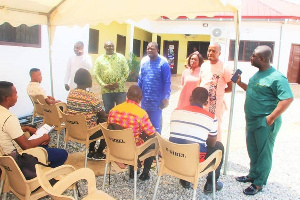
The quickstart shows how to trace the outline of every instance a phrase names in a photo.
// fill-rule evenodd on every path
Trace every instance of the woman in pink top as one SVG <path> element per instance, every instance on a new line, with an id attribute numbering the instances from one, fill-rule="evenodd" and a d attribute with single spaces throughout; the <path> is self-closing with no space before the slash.
<path id="1" fill-rule="evenodd" d="M 200 68 L 203 62 L 203 58 L 201 54 L 197 51 L 193 53 L 188 57 L 188 66 L 189 68 L 183 71 L 181 80 L 182 90 L 180 94 L 179 100 L 177 108 L 184 108 L 184 107 L 189 105 L 190 104 L 189 100 L 193 90 L 197 87 L 199 86 L 200 80 L 199 71 L 200 73 Z"/>

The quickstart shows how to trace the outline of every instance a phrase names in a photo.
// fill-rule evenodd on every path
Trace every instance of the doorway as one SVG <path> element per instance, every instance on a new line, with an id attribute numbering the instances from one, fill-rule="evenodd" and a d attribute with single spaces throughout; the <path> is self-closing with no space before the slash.
<path id="1" fill-rule="evenodd" d="M 187 55 L 186 57 L 190 56 L 189 55 L 195 51 L 197 51 L 201 54 L 204 59 L 207 59 L 207 50 L 209 46 L 210 42 L 193 41 L 188 41 L 187 48 Z"/>
<path id="2" fill-rule="evenodd" d="M 167 58 L 169 64 L 171 69 L 171 73 L 173 74 L 177 74 L 177 70 L 178 56 L 178 49 L 179 41 L 164 41 L 163 55 Z"/>
<path id="3" fill-rule="evenodd" d="M 119 54 L 125 55 L 126 45 L 126 36 L 123 36 L 118 34 L 117 37 L 117 41 L 116 52 L 121 53 Z"/>
<path id="4" fill-rule="evenodd" d="M 292 44 L 290 54 L 288 69 L 287 76 L 289 83 L 300 83 L 300 45 L 296 44 Z"/>

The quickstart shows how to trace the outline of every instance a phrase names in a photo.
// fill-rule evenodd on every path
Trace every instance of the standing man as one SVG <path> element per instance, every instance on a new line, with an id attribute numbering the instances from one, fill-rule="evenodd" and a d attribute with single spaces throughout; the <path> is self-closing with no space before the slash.
<path id="1" fill-rule="evenodd" d="M 207 110 L 212 113 L 216 115 L 218 122 L 218 134 L 217 141 L 222 141 L 222 120 L 223 114 L 225 110 L 224 93 L 232 92 L 231 71 L 228 66 L 223 64 L 219 57 L 221 53 L 221 47 L 218 43 L 213 43 L 209 45 L 207 53 L 208 61 L 204 62 L 201 67 L 200 72 L 200 87 L 203 87 L 207 89 L 209 93 L 208 104 Z"/>
<path id="2" fill-rule="evenodd" d="M 240 182 L 251 182 L 252 184 L 242 192 L 247 195 L 254 195 L 262 190 L 262 188 L 267 182 L 268 177 L 271 170 L 273 149 L 276 137 L 282 123 L 281 114 L 286 110 L 293 100 L 293 95 L 290 87 L 287 78 L 277 71 L 269 64 L 272 56 L 272 51 L 270 47 L 266 46 L 258 46 L 254 51 L 251 57 L 251 65 L 258 68 L 260 70 L 250 78 L 248 85 L 242 82 L 241 81 L 241 75 L 237 81 L 237 84 L 246 91 L 245 109 L 246 121 L 246 141 L 248 154 L 250 158 L 250 167 L 249 174 L 246 176 L 237 177 L 236 180 Z"/>
<path id="3" fill-rule="evenodd" d="M 80 41 L 77 41 L 74 46 L 74 50 L 75 56 L 70 57 L 68 63 L 64 81 L 65 83 L 65 89 L 68 91 L 76 88 L 77 86 L 74 82 L 74 78 L 75 74 L 78 69 L 83 68 L 89 70 L 92 68 L 92 60 L 90 56 L 88 55 L 84 55 L 84 43 Z"/>
<path id="4" fill-rule="evenodd" d="M 200 148 L 200 153 L 199 162 L 202 162 L 206 159 L 217 150 L 221 150 L 223 155 L 224 149 L 222 142 L 217 141 L 217 131 L 218 123 L 215 115 L 203 109 L 203 108 L 208 102 L 208 92 L 205 88 L 201 87 L 196 87 L 192 92 L 192 94 L 189 99 L 191 104 L 182 108 L 178 108 L 173 111 L 171 115 L 170 136 L 169 140 L 172 142 L 182 144 L 198 143 Z M 213 189 L 213 181 L 212 172 L 210 172 L 207 177 L 206 183 L 204 187 L 204 194 L 212 193 Z M 215 172 L 216 173 L 216 191 L 222 190 L 223 186 L 222 182 L 217 181 L 219 179 L 221 167 L 223 162 L 223 156 L 221 162 Z M 180 182 L 183 187 L 187 189 L 191 187 L 191 183 L 181 179 Z"/>
<path id="5" fill-rule="evenodd" d="M 138 81 L 138 86 L 142 89 L 143 95 L 142 104 L 142 108 L 147 112 L 152 123 L 158 133 L 161 133 L 161 129 L 162 109 L 168 106 L 171 89 L 170 87 L 171 83 L 171 74 L 170 67 L 166 60 L 159 56 L 158 51 L 158 44 L 154 42 L 150 42 L 147 47 L 147 54 L 150 59 L 144 62 L 141 67 L 139 76 Z"/>
<path id="6" fill-rule="evenodd" d="M 129 74 L 129 69 L 126 58 L 121 54 L 114 52 L 114 45 L 112 41 L 108 41 L 104 43 L 104 48 L 106 52 L 105 54 L 99 56 L 96 61 L 94 67 L 96 79 L 102 88 L 102 98 L 104 105 L 107 115 L 111 109 L 115 106 L 126 101 L 125 83 Z"/>

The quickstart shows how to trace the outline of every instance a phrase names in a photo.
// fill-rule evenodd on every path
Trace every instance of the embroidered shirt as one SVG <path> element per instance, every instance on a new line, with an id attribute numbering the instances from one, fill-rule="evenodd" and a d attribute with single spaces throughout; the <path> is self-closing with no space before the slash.
<path id="1" fill-rule="evenodd" d="M 85 90 L 79 89 L 75 89 L 70 91 L 68 96 L 67 99 L 67 113 L 73 115 L 75 115 L 79 113 L 83 113 L 86 117 L 87 126 L 90 128 L 97 125 L 97 121 L 98 117 L 97 118 L 97 113 L 103 110 L 103 108 L 100 103 L 100 101 L 96 96 L 94 93 Z"/>
<path id="2" fill-rule="evenodd" d="M 110 56 L 106 55 L 107 54 L 100 55 L 97 59 L 95 63 L 94 70 L 96 77 L 97 82 L 102 86 L 102 90 L 102 94 L 105 93 L 110 93 L 125 92 L 125 83 L 129 74 L 129 69 L 126 58 L 121 54 L 117 53 L 115 53 Z M 113 90 L 109 90 L 104 87 L 103 86 L 106 84 L 112 84 L 117 82 L 119 85 L 118 89 Z"/>
<path id="3" fill-rule="evenodd" d="M 171 73 L 169 64 L 164 59 L 159 56 L 155 61 L 146 60 L 141 67 L 141 68 L 138 80 L 138 86 L 143 90 L 142 108 L 148 111 L 154 111 L 158 109 L 163 99 L 169 99 L 171 90 L 170 86 L 171 84 Z"/>
<path id="4" fill-rule="evenodd" d="M 127 101 L 123 103 L 116 106 L 109 112 L 108 123 L 112 123 L 117 124 L 125 128 L 132 128 L 133 130 L 134 135 L 136 144 L 138 146 L 144 143 L 143 139 L 139 137 L 142 132 L 148 135 L 148 136 L 152 136 L 156 131 L 152 124 L 146 111 L 141 108 L 140 107 L 136 102 L 129 100 L 127 100 Z"/>

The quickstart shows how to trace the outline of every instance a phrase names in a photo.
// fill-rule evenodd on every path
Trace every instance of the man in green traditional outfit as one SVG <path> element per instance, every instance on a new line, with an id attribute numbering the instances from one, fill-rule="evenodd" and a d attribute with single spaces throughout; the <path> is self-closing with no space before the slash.
<path id="1" fill-rule="evenodd" d="M 242 192 L 247 195 L 254 195 L 262 190 L 263 185 L 266 185 L 267 181 L 272 165 L 272 157 L 275 140 L 280 128 L 282 122 L 281 115 L 288 107 L 293 100 L 293 95 L 290 87 L 287 78 L 271 66 L 270 62 L 272 55 L 272 51 L 270 47 L 266 46 L 258 46 L 254 51 L 251 57 L 251 65 L 258 68 L 260 70 L 250 78 L 248 85 L 240 81 L 242 80 L 240 75 L 237 84 L 246 91 L 245 109 L 246 121 L 246 141 L 248 153 L 250 160 L 250 168 L 248 176 L 235 177 L 238 182 L 249 182 L 253 183 L 247 188 Z"/>

